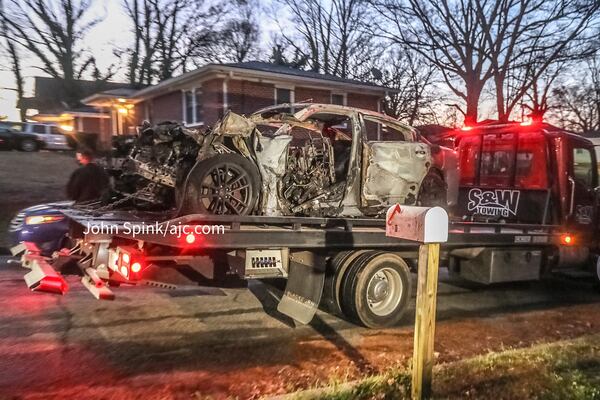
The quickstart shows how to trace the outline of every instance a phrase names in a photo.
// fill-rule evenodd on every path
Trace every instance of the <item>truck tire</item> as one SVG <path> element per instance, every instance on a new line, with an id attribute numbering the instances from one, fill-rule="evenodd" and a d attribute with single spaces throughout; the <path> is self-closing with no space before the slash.
<path id="1" fill-rule="evenodd" d="M 26 152 L 33 152 L 38 151 L 38 146 L 36 142 L 32 139 L 21 139 L 19 143 L 19 150 Z"/>
<path id="2" fill-rule="evenodd" d="M 439 206 L 445 208 L 447 207 L 447 186 L 442 176 L 436 171 L 429 171 L 422 181 L 418 196 L 417 203 L 419 206 L 432 207 Z"/>
<path id="3" fill-rule="evenodd" d="M 357 250 L 355 251 L 350 250 L 339 252 L 329 260 L 327 268 L 324 287 L 323 298 L 323 302 L 329 312 L 340 316 L 344 316 L 341 306 L 340 294 L 342 282 L 342 279 L 352 262 L 360 255 L 368 251 L 369 250 Z"/>
<path id="4" fill-rule="evenodd" d="M 344 275 L 341 290 L 341 307 L 344 314 L 354 322 L 372 328 L 381 328 L 393 326 L 399 322 L 407 308 L 411 294 L 411 277 L 409 267 L 403 259 L 395 254 L 376 251 L 369 251 L 362 254 L 353 261 L 350 267 Z"/>
<path id="5" fill-rule="evenodd" d="M 187 185 L 183 199 L 183 209 L 185 213 L 215 214 L 222 215 L 247 215 L 253 212 L 258 202 L 261 182 L 257 167 L 251 161 L 238 154 L 230 153 L 217 155 L 202 161 L 194 166 L 189 174 Z"/>

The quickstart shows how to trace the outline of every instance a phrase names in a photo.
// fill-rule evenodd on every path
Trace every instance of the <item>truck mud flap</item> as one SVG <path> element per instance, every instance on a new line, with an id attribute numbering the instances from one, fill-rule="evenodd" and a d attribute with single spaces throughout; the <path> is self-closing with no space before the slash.
<path id="1" fill-rule="evenodd" d="M 28 268 L 32 269 L 23 277 L 28 287 L 33 291 L 46 292 L 64 295 L 68 290 L 68 285 L 62 276 L 54 270 L 50 264 L 42 257 L 33 255 L 29 256 L 23 256 L 28 258 Z"/>
<path id="2" fill-rule="evenodd" d="M 284 294 L 278 305 L 277 310 L 282 313 L 303 324 L 308 324 L 314 316 L 317 310 L 323 291 L 325 276 L 325 259 L 310 252 L 299 252 L 291 255 L 290 258 L 288 279 Z"/>

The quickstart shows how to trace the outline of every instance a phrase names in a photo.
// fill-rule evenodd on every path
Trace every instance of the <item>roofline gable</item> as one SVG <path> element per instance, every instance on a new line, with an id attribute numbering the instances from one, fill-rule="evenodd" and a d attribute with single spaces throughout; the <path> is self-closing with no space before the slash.
<path id="1" fill-rule="evenodd" d="M 134 103 L 141 101 L 175 90 L 181 89 L 186 83 L 212 73 L 223 74 L 223 77 L 227 77 L 234 78 L 235 74 L 239 78 L 248 77 L 262 79 L 282 80 L 299 84 L 317 84 L 321 87 L 325 87 L 333 89 L 358 90 L 362 92 L 366 91 L 384 96 L 386 92 L 393 92 L 394 90 L 386 87 L 373 85 L 339 81 L 323 78 L 301 76 L 277 72 L 272 72 L 255 69 L 219 64 L 207 64 L 207 65 L 161 82 L 155 85 L 142 89 L 134 93 L 129 97 Z"/>

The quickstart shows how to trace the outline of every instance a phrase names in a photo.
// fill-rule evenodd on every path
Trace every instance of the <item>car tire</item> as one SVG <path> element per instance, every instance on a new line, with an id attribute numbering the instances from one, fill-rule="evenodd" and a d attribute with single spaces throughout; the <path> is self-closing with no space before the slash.
<path id="1" fill-rule="evenodd" d="M 38 151 L 38 144 L 32 139 L 21 139 L 19 143 L 19 150 L 26 152 L 33 152 Z"/>
<path id="2" fill-rule="evenodd" d="M 250 215 L 255 209 L 259 198 L 261 181 L 258 169 L 251 161 L 236 153 L 217 155 L 198 163 L 190 170 L 184 190 L 183 205 L 179 208 L 185 213 L 191 213 L 225 215 Z"/>
<path id="3" fill-rule="evenodd" d="M 438 206 L 446 208 L 447 206 L 447 186 L 442 176 L 436 171 L 430 171 L 422 180 L 417 201 L 418 205 L 426 207 L 433 207 Z"/>
<path id="4" fill-rule="evenodd" d="M 396 325 L 401 319 L 408 306 L 411 295 L 411 276 L 409 268 L 405 261 L 396 254 L 373 251 L 368 251 L 357 258 L 352 264 L 343 279 L 341 290 L 341 307 L 344 314 L 353 322 L 372 328 L 383 328 Z"/>

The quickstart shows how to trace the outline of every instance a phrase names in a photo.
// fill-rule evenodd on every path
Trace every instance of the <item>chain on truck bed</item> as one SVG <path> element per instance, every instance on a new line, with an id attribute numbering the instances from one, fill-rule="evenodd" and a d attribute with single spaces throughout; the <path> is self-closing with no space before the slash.
<path id="1" fill-rule="evenodd" d="M 114 209 L 118 206 L 125 203 L 131 199 L 138 198 L 142 195 L 147 193 L 151 193 L 155 188 L 157 184 L 151 181 L 150 183 L 133 193 L 119 193 L 123 195 L 123 197 L 116 200 L 108 203 L 100 207 L 92 207 L 96 204 L 102 203 L 98 201 L 87 203 L 78 204 L 74 205 L 74 208 L 98 212 L 109 211 Z"/>

